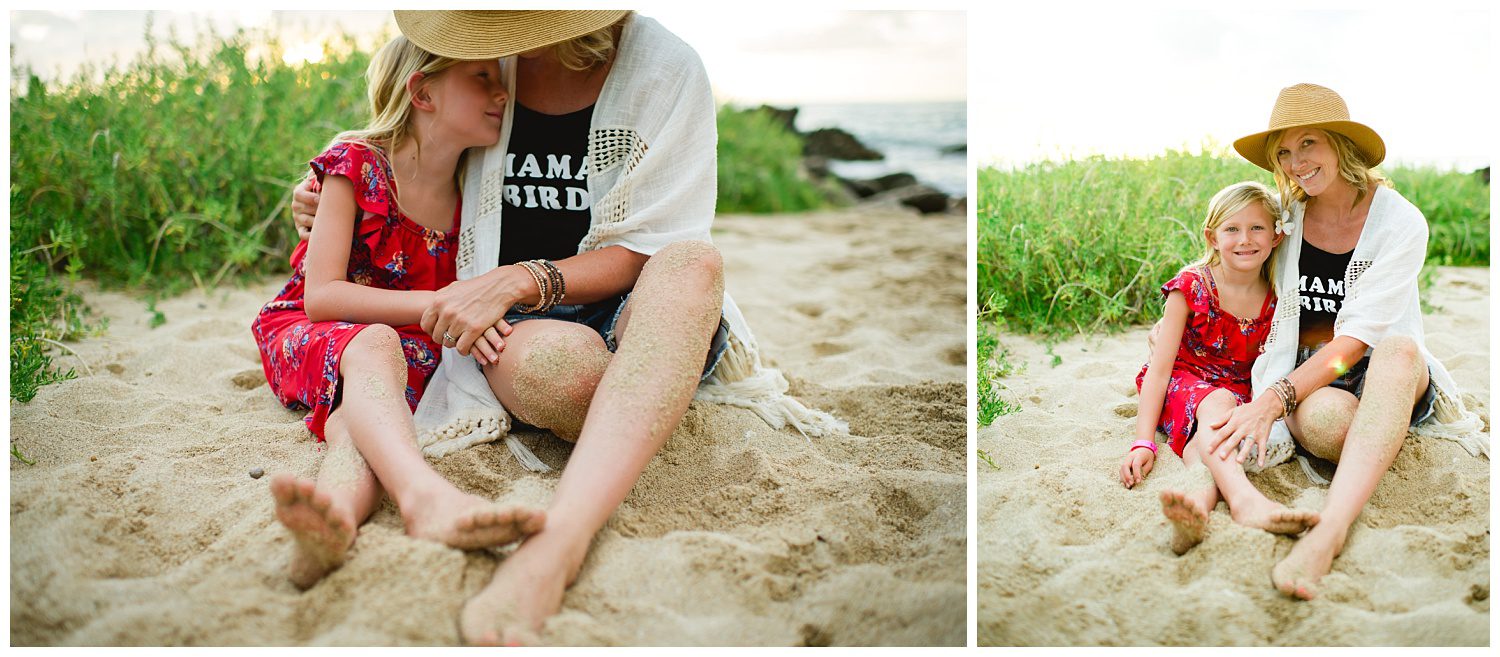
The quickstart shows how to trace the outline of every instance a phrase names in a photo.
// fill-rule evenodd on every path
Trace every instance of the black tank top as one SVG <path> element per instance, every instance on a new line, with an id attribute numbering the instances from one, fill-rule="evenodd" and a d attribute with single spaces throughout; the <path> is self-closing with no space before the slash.
<path id="1" fill-rule="evenodd" d="M 1299 259 L 1299 288 L 1301 299 L 1301 318 L 1299 323 L 1304 329 L 1311 326 L 1332 326 L 1338 312 L 1342 308 L 1346 292 L 1344 276 L 1354 249 L 1342 254 L 1334 254 L 1324 251 L 1304 240 Z"/>
<path id="2" fill-rule="evenodd" d="M 505 265 L 536 258 L 558 260 L 576 255 L 579 243 L 588 231 L 592 202 L 587 189 L 587 146 L 593 106 L 567 114 L 551 115 L 535 112 L 516 102 L 507 155 L 499 264 Z"/>

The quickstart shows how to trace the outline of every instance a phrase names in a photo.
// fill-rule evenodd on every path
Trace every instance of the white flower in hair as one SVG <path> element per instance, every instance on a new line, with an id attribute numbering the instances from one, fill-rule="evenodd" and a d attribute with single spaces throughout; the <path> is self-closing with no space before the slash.
<path id="1" fill-rule="evenodd" d="M 1276 220 L 1275 230 L 1278 234 L 1291 235 L 1295 225 L 1288 210 L 1282 210 L 1280 217 Z"/>

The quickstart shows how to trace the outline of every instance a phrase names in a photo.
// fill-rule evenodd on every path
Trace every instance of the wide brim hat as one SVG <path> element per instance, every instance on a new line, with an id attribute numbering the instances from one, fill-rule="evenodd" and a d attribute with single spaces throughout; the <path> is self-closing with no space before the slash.
<path id="1" fill-rule="evenodd" d="M 1317 85 L 1303 83 L 1282 89 L 1272 110 L 1268 129 L 1236 140 L 1233 145 L 1236 151 L 1247 160 L 1263 169 L 1274 172 L 1274 166 L 1266 157 L 1266 140 L 1271 133 L 1297 127 L 1310 127 L 1338 133 L 1352 140 L 1368 166 L 1374 167 L 1385 158 L 1385 146 L 1381 137 L 1372 128 L 1350 120 L 1346 102 L 1333 90 Z"/>
<path id="2" fill-rule="evenodd" d="M 419 48 L 440 56 L 465 60 L 486 60 L 509 56 L 552 45 L 594 32 L 613 24 L 630 12 L 622 10 L 394 10 L 394 16 L 401 33 Z"/>

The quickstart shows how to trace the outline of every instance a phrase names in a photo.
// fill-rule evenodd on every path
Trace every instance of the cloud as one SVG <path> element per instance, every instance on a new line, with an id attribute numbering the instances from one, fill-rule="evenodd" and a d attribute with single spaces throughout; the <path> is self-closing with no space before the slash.
<path id="1" fill-rule="evenodd" d="M 28 24 L 19 27 L 19 35 L 22 40 L 36 42 L 44 41 L 47 37 L 50 31 L 49 26 L 42 25 Z"/>

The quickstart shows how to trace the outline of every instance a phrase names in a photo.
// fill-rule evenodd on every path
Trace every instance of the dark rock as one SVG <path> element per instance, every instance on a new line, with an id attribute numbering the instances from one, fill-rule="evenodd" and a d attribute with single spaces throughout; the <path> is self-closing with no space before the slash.
<path id="1" fill-rule="evenodd" d="M 872 179 L 854 180 L 842 180 L 843 184 L 859 198 L 866 198 L 890 190 L 917 184 L 917 179 L 912 174 L 901 172 Z"/>
<path id="2" fill-rule="evenodd" d="M 795 121 L 800 108 L 794 107 L 784 109 L 775 107 L 768 105 L 763 105 L 758 108 L 758 111 L 767 113 L 779 123 L 785 126 L 788 131 L 794 134 L 800 134 L 795 127 Z"/>
<path id="3" fill-rule="evenodd" d="M 838 128 L 821 128 L 805 135 L 804 155 L 824 157 L 841 160 L 877 160 L 884 159 L 884 155 L 867 147 L 851 134 Z"/>
<path id="4" fill-rule="evenodd" d="M 871 202 L 894 202 L 904 206 L 916 209 L 923 214 L 929 214 L 945 212 L 949 209 L 950 196 L 944 192 L 923 184 L 914 184 L 880 193 L 870 198 Z"/>
<path id="5" fill-rule="evenodd" d="M 967 143 L 963 144 L 958 144 L 945 146 L 940 149 L 940 153 L 945 155 L 952 154 L 966 154 L 967 150 Z"/>
<path id="6" fill-rule="evenodd" d="M 259 467 L 254 467 L 249 472 L 249 476 L 254 479 L 260 479 L 264 474 L 264 470 Z"/>

